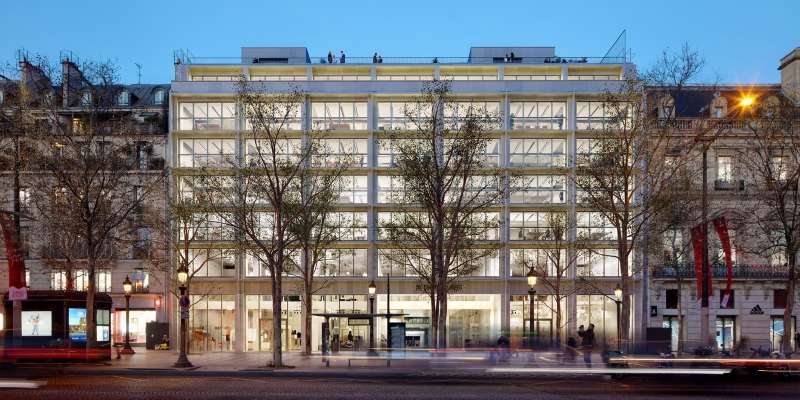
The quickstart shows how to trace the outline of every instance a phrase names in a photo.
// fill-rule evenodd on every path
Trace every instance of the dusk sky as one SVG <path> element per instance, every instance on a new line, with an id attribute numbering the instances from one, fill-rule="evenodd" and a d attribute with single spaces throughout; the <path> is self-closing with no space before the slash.
<path id="1" fill-rule="evenodd" d="M 645 70 L 665 48 L 678 48 L 685 41 L 705 55 L 707 66 L 701 79 L 706 82 L 779 82 L 778 61 L 800 43 L 800 0 L 725 1 L 579 1 L 432 1 L 428 0 L 378 1 L 215 1 L 195 0 L 190 2 L 141 0 L 127 2 L 88 0 L 77 2 L 29 0 L 4 2 L 0 19 L 0 62 L 15 62 L 17 49 L 45 55 L 55 61 L 63 49 L 85 59 L 112 59 L 120 65 L 122 82 L 135 83 L 137 79 L 136 63 L 142 64 L 142 83 L 170 82 L 173 73 L 172 62 L 174 49 L 189 49 L 194 56 L 237 57 L 241 46 L 305 46 L 313 58 L 343 49 L 350 57 L 370 56 L 376 51 L 386 57 L 466 57 L 470 46 L 555 46 L 558 56 L 603 56 L 622 30 L 627 29 L 627 43 L 634 62 Z"/>

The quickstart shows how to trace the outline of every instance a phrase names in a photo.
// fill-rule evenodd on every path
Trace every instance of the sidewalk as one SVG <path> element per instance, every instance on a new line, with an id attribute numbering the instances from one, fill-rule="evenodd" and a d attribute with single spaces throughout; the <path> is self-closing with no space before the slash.
<path id="1" fill-rule="evenodd" d="M 52 365 L 42 364 L 20 365 L 20 368 L 56 369 L 71 374 L 130 375 L 144 375 L 156 373 L 166 375 L 211 375 L 292 376 L 336 376 L 347 375 L 370 376 L 396 376 L 423 375 L 431 377 L 440 376 L 467 376 L 484 375 L 490 369 L 499 367 L 515 369 L 545 368 L 549 369 L 562 368 L 573 371 L 585 368 L 581 358 L 572 363 L 562 363 L 555 353 L 544 352 L 535 354 L 535 359 L 530 358 L 530 353 L 522 352 L 512 355 L 507 361 L 493 362 L 486 351 L 467 351 L 453 350 L 440 354 L 423 351 L 380 353 L 376 356 L 369 356 L 364 352 L 341 352 L 327 357 L 317 354 L 307 357 L 295 352 L 284 353 L 283 358 L 286 368 L 275 369 L 267 366 L 272 362 L 272 354 L 268 352 L 224 353 L 209 353 L 191 354 L 187 357 L 194 364 L 194 368 L 173 368 L 173 364 L 177 359 L 177 351 L 150 351 L 142 349 L 131 355 L 123 355 L 119 358 L 100 364 L 70 364 Z M 602 367 L 602 362 L 598 354 L 593 361 L 596 367 Z"/>

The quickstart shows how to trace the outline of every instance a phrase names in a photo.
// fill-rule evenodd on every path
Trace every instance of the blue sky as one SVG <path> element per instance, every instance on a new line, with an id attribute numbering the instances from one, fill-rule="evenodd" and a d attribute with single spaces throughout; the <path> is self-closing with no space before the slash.
<path id="1" fill-rule="evenodd" d="M 167 82 L 173 77 L 172 54 L 175 49 L 187 48 L 196 56 L 238 56 L 240 46 L 306 46 L 313 57 L 342 49 L 350 56 L 369 56 L 376 50 L 384 56 L 466 56 L 470 46 L 555 46 L 558 56 L 602 56 L 623 28 L 628 30 L 627 43 L 637 64 L 645 70 L 665 48 L 679 48 L 684 41 L 698 49 L 708 62 L 701 80 L 727 82 L 775 82 L 779 81 L 778 60 L 796 46 L 800 46 L 800 0 L 720 1 L 700 0 L 538 1 L 534 0 L 472 1 L 427 0 L 361 1 L 179 0 L 57 0 L 8 0 L 0 9 L 0 62 L 13 62 L 19 48 L 57 59 L 60 51 L 68 50 L 85 59 L 112 59 L 120 65 L 123 83 L 135 83 L 137 79 L 136 63 L 142 64 L 142 82 Z"/>

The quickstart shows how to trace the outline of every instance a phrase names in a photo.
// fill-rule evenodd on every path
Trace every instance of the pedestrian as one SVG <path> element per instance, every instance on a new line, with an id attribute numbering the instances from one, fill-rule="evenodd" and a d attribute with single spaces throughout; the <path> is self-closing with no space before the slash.
<path id="1" fill-rule="evenodd" d="M 383 60 L 381 55 L 378 55 L 378 62 L 379 64 L 384 62 L 383 61 Z"/>
<path id="2" fill-rule="evenodd" d="M 334 60 L 332 51 L 329 50 L 327 57 L 327 60 L 329 64 L 332 64 Z"/>
<path id="3" fill-rule="evenodd" d="M 515 56 L 513 50 L 510 54 L 509 62 L 513 63 L 514 61 Z"/>
<path id="4" fill-rule="evenodd" d="M 378 63 L 378 55 L 376 51 L 373 56 L 373 64 Z"/>
<path id="5" fill-rule="evenodd" d="M 506 53 L 504 55 L 504 63 L 508 63 L 509 61 L 509 55 L 510 54 Z"/>
<path id="6" fill-rule="evenodd" d="M 432 61 L 432 63 L 436 64 L 436 63 L 440 62 L 438 60 L 438 57 L 434 57 Z"/>
<path id="7" fill-rule="evenodd" d="M 346 58 L 345 54 L 342 49 L 342 51 L 340 51 L 340 62 L 341 64 L 345 64 L 346 62 Z"/>
<path id="8" fill-rule="evenodd" d="M 568 337 L 567 344 L 565 350 L 565 360 L 574 363 L 577 353 L 577 340 L 573 337 Z"/>
<path id="9" fill-rule="evenodd" d="M 582 340 L 581 346 L 583 350 L 584 356 L 584 361 L 588 369 L 592 367 L 592 353 L 595 343 L 594 324 L 590 323 L 587 329 L 581 333 L 579 330 L 579 335 L 581 336 Z"/>

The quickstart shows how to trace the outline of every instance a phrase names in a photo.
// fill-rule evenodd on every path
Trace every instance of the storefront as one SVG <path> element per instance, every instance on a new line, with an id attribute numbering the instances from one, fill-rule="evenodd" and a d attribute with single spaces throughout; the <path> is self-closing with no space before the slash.
<path id="1" fill-rule="evenodd" d="M 247 295 L 246 300 L 247 311 L 246 326 L 246 351 L 272 351 L 273 326 L 272 295 Z M 302 338 L 309 333 L 303 332 L 302 305 L 300 297 L 296 296 L 283 296 L 281 323 L 282 329 L 282 350 L 287 351 L 302 351 Z M 337 313 L 364 313 L 368 312 L 367 295 L 322 295 L 312 297 L 312 314 Z M 342 350 L 363 349 L 368 339 L 368 327 L 359 322 L 350 323 L 347 318 L 330 318 L 330 333 L 332 340 L 336 339 Z M 322 346 L 321 337 L 323 317 L 313 316 L 311 337 L 312 351 L 321 351 Z"/>
<path id="2" fill-rule="evenodd" d="M 148 322 L 154 322 L 157 318 L 155 309 L 132 309 L 130 312 L 130 343 L 134 346 L 144 346 L 146 342 L 146 326 Z M 123 309 L 117 309 L 113 315 L 114 339 L 114 343 L 122 343 L 125 341 L 126 329 L 126 311 Z"/>
<path id="3" fill-rule="evenodd" d="M 592 323 L 595 327 L 595 341 L 597 346 L 616 346 L 617 336 L 617 317 L 616 302 L 608 296 L 602 295 L 576 295 L 576 327 L 583 325 L 586 329 Z M 580 338 L 575 339 L 580 343 Z"/>
<path id="4" fill-rule="evenodd" d="M 235 304 L 233 295 L 211 295 L 207 296 L 191 296 L 191 308 L 189 326 L 190 338 L 190 352 L 209 352 L 234 351 L 233 345 L 235 337 Z"/>
<path id="5" fill-rule="evenodd" d="M 534 345 L 541 347 L 555 345 L 559 334 L 564 331 L 569 318 L 566 313 L 566 299 L 562 299 L 561 310 L 561 327 L 557 326 L 556 309 L 554 296 L 548 295 L 537 295 L 535 303 L 535 314 L 533 336 L 530 332 L 530 295 L 525 295 L 511 296 L 510 307 L 510 339 L 513 346 L 521 347 L 529 342 L 523 339 L 533 337 Z"/>

